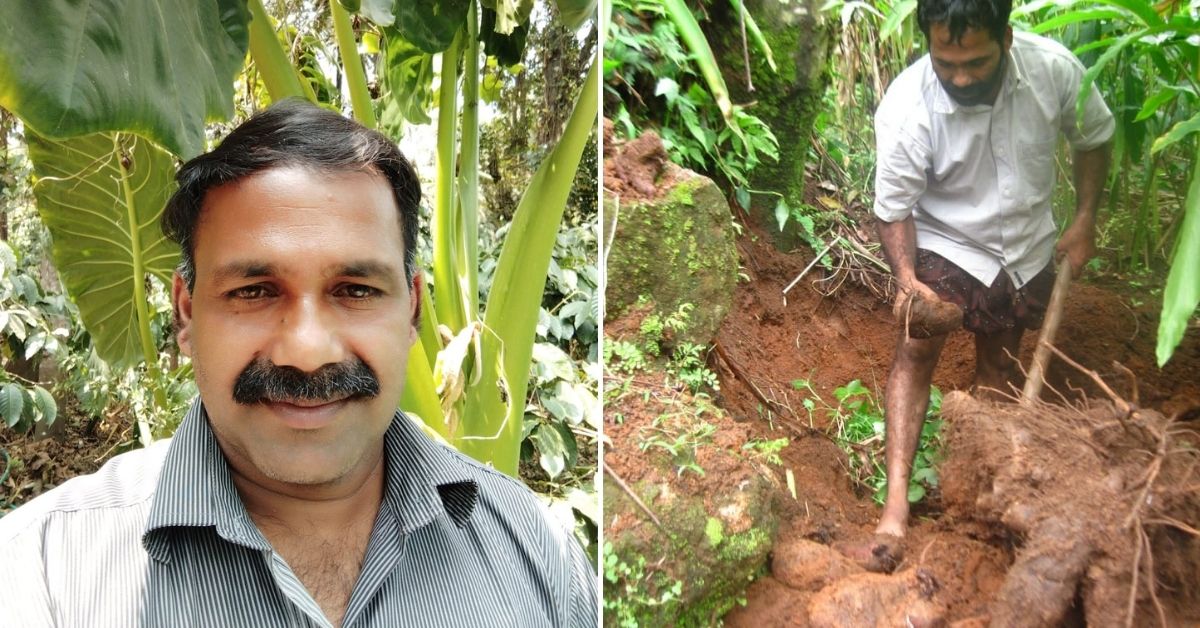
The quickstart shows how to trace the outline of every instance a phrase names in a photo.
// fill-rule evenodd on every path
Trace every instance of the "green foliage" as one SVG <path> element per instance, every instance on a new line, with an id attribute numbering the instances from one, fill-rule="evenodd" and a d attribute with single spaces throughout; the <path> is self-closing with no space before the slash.
<path id="1" fill-rule="evenodd" d="M 636 344 L 627 341 L 617 340 L 609 340 L 604 343 L 604 365 L 613 372 L 630 374 L 644 369 L 647 364 L 646 356 Z"/>
<path id="2" fill-rule="evenodd" d="M 714 90 L 712 72 L 716 66 L 711 54 L 689 53 L 683 42 L 677 17 L 687 11 L 676 6 L 670 17 L 661 4 L 619 0 L 614 5 L 615 15 L 605 51 L 606 112 L 617 121 L 619 132 L 626 137 L 635 137 L 645 128 L 656 128 L 672 161 L 696 170 L 717 173 L 736 187 L 748 187 L 747 176 L 763 159 L 778 160 L 778 141 L 763 121 L 740 107 L 729 104 L 722 86 Z M 687 25 L 684 30 L 695 40 L 698 32 Z"/>
<path id="3" fill-rule="evenodd" d="M 51 320 L 62 314 L 62 303 L 46 299 L 36 277 L 19 266 L 17 257 L 7 243 L 0 241 L 0 357 L 6 368 L 0 371 L 0 419 L 6 427 L 21 432 L 28 432 L 36 422 L 49 426 L 58 417 L 58 407 L 50 392 L 37 381 L 37 367 L 42 358 L 61 356 L 64 350 L 63 340 L 68 334 L 66 329 L 52 325 Z M 25 371 L 26 376 L 19 375 L 18 371 Z"/>
<path id="4" fill-rule="evenodd" d="M 40 213 L 50 231 L 57 234 L 53 258 L 69 293 L 75 296 L 84 324 L 92 331 L 99 357 L 120 367 L 153 361 L 156 352 L 150 333 L 145 286 L 148 274 L 167 284 L 178 260 L 178 246 L 166 239 L 159 228 L 159 217 L 174 186 L 172 155 L 131 134 L 94 134 L 56 142 L 28 132 L 29 153 L 37 177 L 34 187 Z"/>
<path id="5" fill-rule="evenodd" d="M 782 466 L 783 462 L 780 454 L 790 443 L 789 439 L 785 437 L 777 439 L 769 440 L 752 439 L 746 442 L 742 447 L 743 451 L 749 452 L 753 456 L 759 457 L 768 463 L 778 466 Z"/>
<path id="6" fill-rule="evenodd" d="M 71 0 L 46 0 L 42 2 L 7 2 L 0 4 L 0 24 L 5 24 L 0 42 L 0 106 L 18 115 L 28 126 L 45 136 L 60 139 L 100 132 L 133 131 L 186 158 L 204 151 L 205 119 L 226 119 L 232 114 L 233 78 L 244 62 L 248 41 L 248 12 L 245 0 L 212 0 L 204 3 L 187 0 L 98 0 L 82 6 Z"/>
<path id="7" fill-rule="evenodd" d="M 719 390 L 719 381 L 716 373 L 707 368 L 705 360 L 705 350 L 703 346 L 692 343 L 684 342 L 675 348 L 671 358 L 667 365 L 667 373 L 685 386 L 694 394 L 706 388 L 713 390 Z"/>
<path id="8" fill-rule="evenodd" d="M 691 471 L 702 477 L 705 472 L 696 459 L 697 449 L 710 444 L 717 428 L 701 418 L 710 410 L 705 402 L 691 407 L 680 406 L 680 410 L 660 415 L 650 424 L 639 428 L 638 448 L 644 452 L 658 450 L 668 454 L 679 475 Z"/>
<path id="9" fill-rule="evenodd" d="M 887 481 L 884 454 L 885 423 L 883 410 L 873 392 L 857 379 L 833 390 L 837 405 L 833 406 L 826 403 L 807 380 L 795 380 L 792 384 L 794 389 L 808 391 L 809 395 L 803 405 L 811 412 L 821 408 L 828 414 L 833 438 L 848 456 L 852 480 L 872 492 L 874 501 L 881 505 L 886 497 Z M 914 503 L 923 500 L 928 491 L 938 486 L 937 467 L 940 463 L 943 444 L 941 433 L 942 421 L 940 414 L 942 395 L 938 387 L 931 387 L 930 401 L 913 464 L 908 491 L 908 500 Z"/>
<path id="10" fill-rule="evenodd" d="M 647 615 L 652 615 L 655 608 L 679 604 L 682 594 L 682 582 L 671 579 L 662 573 L 647 569 L 647 562 L 644 556 L 634 556 L 631 563 L 615 553 L 611 543 L 605 542 L 603 549 L 603 571 L 608 594 L 604 596 L 604 609 L 606 624 L 610 623 L 626 628 L 637 628 Z"/>
<path id="11" fill-rule="evenodd" d="M 694 307 L 691 303 L 681 303 L 675 311 L 664 316 L 656 312 L 652 312 L 645 317 L 639 326 L 639 334 L 640 346 L 646 354 L 656 357 L 662 355 L 664 347 L 669 347 L 673 345 L 675 336 L 686 329 L 690 319 L 690 314 Z"/>

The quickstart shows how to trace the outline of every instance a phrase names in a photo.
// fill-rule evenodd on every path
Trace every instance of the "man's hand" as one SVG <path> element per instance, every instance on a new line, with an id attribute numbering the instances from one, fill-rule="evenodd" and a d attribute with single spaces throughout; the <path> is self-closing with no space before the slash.
<path id="1" fill-rule="evenodd" d="M 1095 241 L 1095 231 L 1094 220 L 1077 217 L 1075 221 L 1065 230 L 1056 247 L 1056 256 L 1059 260 L 1065 257 L 1070 264 L 1073 279 L 1078 279 L 1087 263 L 1094 257 L 1096 252 Z"/>
<path id="2" fill-rule="evenodd" d="M 893 313 L 899 320 L 904 310 L 908 306 L 911 299 L 918 298 L 934 303 L 940 302 L 940 298 L 934 290 L 927 285 L 912 277 L 904 280 L 898 280 L 896 298 L 893 307 Z"/>

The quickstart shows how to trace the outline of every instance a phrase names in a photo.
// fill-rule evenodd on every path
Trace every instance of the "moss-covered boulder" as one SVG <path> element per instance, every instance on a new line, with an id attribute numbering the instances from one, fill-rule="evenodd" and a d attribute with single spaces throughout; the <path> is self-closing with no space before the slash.
<path id="1" fill-rule="evenodd" d="M 730 207 L 713 180 L 667 162 L 660 139 L 651 131 L 632 141 L 605 147 L 605 240 L 613 242 L 607 258 L 606 321 L 618 318 L 639 302 L 649 303 L 654 313 L 666 317 L 682 309 L 690 309 L 687 328 L 677 333 L 676 341 L 709 344 L 730 308 L 737 279 L 738 262 Z"/>
<path id="2" fill-rule="evenodd" d="M 621 414 L 623 422 L 605 428 L 613 443 L 606 451 L 606 464 L 612 471 L 605 476 L 604 499 L 605 535 L 605 625 L 680 626 L 712 626 L 739 602 L 751 580 L 763 572 L 778 524 L 772 503 L 778 487 L 765 463 L 741 446 L 751 438 L 747 428 L 737 423 L 705 400 L 675 393 L 659 396 L 630 395 L 609 404 L 607 412 Z M 629 493 L 635 494 L 647 510 L 638 505 Z"/>
<path id="3" fill-rule="evenodd" d="M 748 111 L 764 121 L 779 141 L 779 162 L 764 161 L 750 175 L 751 188 L 781 193 L 793 208 L 804 201 L 804 176 L 806 159 L 811 145 L 813 124 L 829 79 L 828 62 L 835 39 L 835 24 L 821 15 L 819 0 L 744 0 L 747 10 L 760 28 L 773 53 L 777 70 L 771 70 L 766 56 L 753 42 L 749 42 L 750 80 L 748 84 L 743 43 L 738 14 L 732 2 L 719 2 L 709 5 L 709 18 L 702 23 L 734 102 L 746 106 Z M 751 211 L 758 223 L 775 235 L 775 244 L 784 251 L 799 246 L 803 241 L 794 230 L 778 233 L 774 212 L 777 199 L 769 195 L 755 194 L 752 198 Z"/>

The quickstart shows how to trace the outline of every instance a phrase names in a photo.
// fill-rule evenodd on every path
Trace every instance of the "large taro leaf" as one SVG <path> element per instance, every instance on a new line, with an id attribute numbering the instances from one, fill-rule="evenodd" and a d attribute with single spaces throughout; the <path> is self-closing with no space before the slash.
<path id="1" fill-rule="evenodd" d="M 0 2 L 0 105 L 18 115 L 28 126 L 47 137 L 58 139 L 104 131 L 132 131 L 154 140 L 186 159 L 203 152 L 205 117 L 225 119 L 232 115 L 234 78 L 245 60 L 249 14 L 244 0 L 7 0 Z"/>
<path id="2" fill-rule="evenodd" d="M 495 57 L 501 65 L 510 66 L 520 63 L 523 59 L 524 51 L 528 34 L 529 26 L 527 21 L 518 25 L 508 34 L 497 32 L 497 22 L 498 16 L 496 12 L 484 7 L 481 14 L 481 24 L 479 34 L 479 41 L 483 43 L 485 52 L 488 56 Z"/>
<path id="3" fill-rule="evenodd" d="M 394 26 L 406 40 L 428 53 L 439 53 L 449 47 L 459 29 L 465 25 L 467 13 L 471 0 L 444 0 L 415 2 L 408 0 L 397 0 L 394 5 L 395 15 Z"/>
<path id="4" fill-rule="evenodd" d="M 559 12 L 560 18 L 567 27 L 573 29 L 577 29 L 587 20 L 594 17 L 596 6 L 596 0 L 554 0 Z"/>
<path id="5" fill-rule="evenodd" d="M 170 154 L 142 138 L 127 134 L 100 133 L 63 140 L 50 140 L 27 131 L 30 157 L 35 171 L 34 189 L 38 210 L 53 237 L 53 258 L 69 293 L 78 306 L 84 325 L 92 335 L 98 355 L 118 367 L 138 363 L 143 357 L 135 294 L 141 294 L 147 272 L 168 282 L 178 259 L 178 247 L 163 236 L 158 221 L 167 199 L 173 190 L 174 161 Z"/>
<path id="6" fill-rule="evenodd" d="M 397 29 L 384 27 L 385 67 L 382 72 L 383 82 L 381 126 L 390 137 L 399 138 L 405 120 L 414 124 L 427 124 L 431 122 L 428 111 L 432 103 L 432 81 L 434 74 L 433 55 L 425 52 L 407 41 Z"/>
<path id="7" fill-rule="evenodd" d="M 485 17 L 488 12 L 493 14 L 490 25 L 481 29 L 481 35 L 488 31 L 494 32 L 501 35 L 511 35 L 518 26 L 527 25 L 533 6 L 533 0 L 482 0 Z M 483 23 L 488 24 L 486 16 Z"/>

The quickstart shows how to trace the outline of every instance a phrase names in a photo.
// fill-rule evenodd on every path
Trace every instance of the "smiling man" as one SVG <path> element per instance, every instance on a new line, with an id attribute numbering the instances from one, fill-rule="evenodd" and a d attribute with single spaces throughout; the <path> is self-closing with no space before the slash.
<path id="1" fill-rule="evenodd" d="M 1082 104 L 1082 117 L 1077 120 L 1076 105 L 1084 69 L 1076 56 L 1056 42 L 1026 33 L 1015 33 L 1008 24 L 1011 0 L 918 0 L 917 17 L 930 51 L 899 75 L 890 86 L 875 115 L 877 161 L 874 210 L 883 248 L 898 284 L 897 308 L 914 296 L 953 303 L 963 310 L 963 327 L 974 334 L 976 351 L 975 390 L 1005 390 L 1016 376 L 1015 356 L 1024 330 L 1039 328 L 1055 275 L 1054 257 L 1063 258 L 1077 277 L 1095 251 L 1095 217 L 1107 171 L 1114 119 L 1093 84 Z M 909 513 L 908 492 L 911 470 L 929 400 L 930 382 L 947 334 L 915 339 L 901 329 L 885 393 L 887 497 L 874 539 L 841 548 L 869 570 L 890 571 L 900 562 Z M 1055 179 L 1055 155 L 1059 137 L 1065 137 L 1072 151 L 1075 197 L 1075 216 L 1060 236 L 1054 223 L 1051 204 Z"/>
<path id="2" fill-rule="evenodd" d="M 70 481 L 0 520 L 0 624 L 20 626 L 593 626 L 597 618 L 596 577 L 579 545 L 520 483 L 426 438 L 412 420 L 397 411 L 410 348 L 416 340 L 421 276 L 414 266 L 420 184 L 411 166 L 388 139 L 338 115 L 303 102 L 285 100 L 239 126 L 218 148 L 183 165 L 163 218 L 164 232 L 181 245 L 183 257 L 172 287 L 181 352 L 192 358 L 199 395 L 172 439 L 114 458 L 95 474 Z"/>

